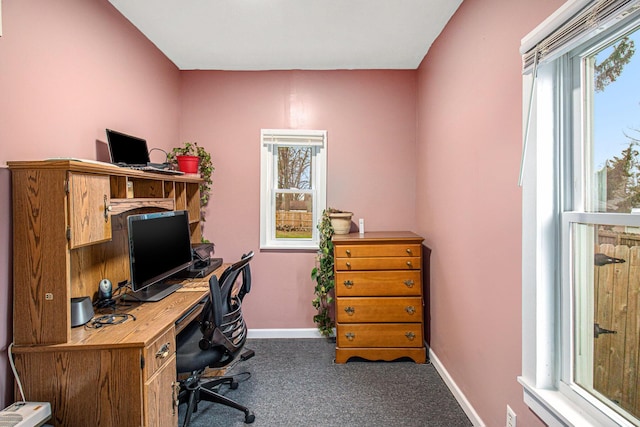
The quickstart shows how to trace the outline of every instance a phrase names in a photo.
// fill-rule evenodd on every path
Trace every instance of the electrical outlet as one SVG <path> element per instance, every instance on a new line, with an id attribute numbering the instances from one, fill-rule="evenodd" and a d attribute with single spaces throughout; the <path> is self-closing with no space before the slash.
<path id="1" fill-rule="evenodd" d="M 506 425 L 506 427 L 516 427 L 516 415 L 515 413 L 509 405 L 507 405 Z"/>

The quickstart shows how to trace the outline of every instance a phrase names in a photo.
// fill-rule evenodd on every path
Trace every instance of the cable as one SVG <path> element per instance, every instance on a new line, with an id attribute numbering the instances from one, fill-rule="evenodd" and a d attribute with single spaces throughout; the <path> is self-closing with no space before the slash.
<path id="1" fill-rule="evenodd" d="M 106 326 L 117 325 L 123 323 L 131 317 L 135 322 L 136 318 L 133 314 L 125 313 L 120 314 L 111 314 L 100 316 L 95 318 L 89 323 L 85 325 L 88 328 L 93 329 L 97 329 Z"/>
<path id="2" fill-rule="evenodd" d="M 244 382 L 250 379 L 251 377 L 251 373 L 247 371 L 246 371 L 230 375 L 233 379 L 239 383 Z"/>
<path id="3" fill-rule="evenodd" d="M 154 150 L 162 151 L 165 155 L 165 161 L 164 163 L 168 165 L 168 155 L 167 151 L 164 150 L 159 148 L 153 148 L 148 152 L 149 156 Z"/>
<path id="4" fill-rule="evenodd" d="M 22 384 L 20 380 L 14 363 L 12 351 L 11 350 L 15 343 L 11 342 L 8 347 L 8 356 L 10 364 L 11 367 L 22 398 L 22 402 L 26 402 L 23 389 Z"/>

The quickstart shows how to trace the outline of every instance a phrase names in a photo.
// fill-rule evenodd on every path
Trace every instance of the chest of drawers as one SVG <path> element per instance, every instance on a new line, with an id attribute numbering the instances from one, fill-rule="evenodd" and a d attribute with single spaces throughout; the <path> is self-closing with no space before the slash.
<path id="1" fill-rule="evenodd" d="M 334 235 L 336 323 L 336 363 L 346 363 L 350 357 L 359 357 L 370 360 L 391 360 L 407 357 L 418 363 L 425 363 L 426 359 L 423 318 L 424 304 L 422 280 L 422 237 L 410 232 L 371 232 L 362 234 Z"/>

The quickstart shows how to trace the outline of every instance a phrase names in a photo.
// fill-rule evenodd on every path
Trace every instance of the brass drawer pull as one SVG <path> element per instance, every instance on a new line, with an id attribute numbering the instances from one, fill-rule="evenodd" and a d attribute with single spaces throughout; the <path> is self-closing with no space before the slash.
<path id="1" fill-rule="evenodd" d="M 345 287 L 349 288 L 349 289 L 353 286 L 353 282 L 350 280 L 345 280 L 343 283 Z"/>
<path id="2" fill-rule="evenodd" d="M 415 307 L 411 306 L 407 306 L 405 309 L 405 310 L 408 314 L 412 315 L 416 312 Z"/>
<path id="3" fill-rule="evenodd" d="M 410 261 L 408 261 L 406 262 L 407 266 L 411 268 L 412 266 L 412 262 Z"/>
<path id="4" fill-rule="evenodd" d="M 176 415 L 176 412 L 179 406 L 179 401 L 180 383 L 178 382 L 173 382 L 171 383 L 172 391 L 172 415 Z"/>
<path id="5" fill-rule="evenodd" d="M 350 340 L 348 341 L 353 341 L 355 337 L 355 334 L 351 332 L 349 332 L 345 334 L 346 339 Z"/>
<path id="6" fill-rule="evenodd" d="M 353 315 L 355 311 L 355 308 L 351 306 L 346 306 L 344 310 L 348 315 Z"/>
<path id="7" fill-rule="evenodd" d="M 351 254 L 350 250 L 348 248 L 346 251 L 347 256 L 350 256 Z"/>
<path id="8" fill-rule="evenodd" d="M 105 222 L 108 222 L 109 217 L 109 213 L 112 209 L 112 206 L 107 203 L 107 196 L 105 193 L 104 198 L 104 218 Z"/>
<path id="9" fill-rule="evenodd" d="M 410 256 L 412 253 L 412 251 L 409 247 L 408 249 L 407 247 L 406 251 Z"/>
<path id="10" fill-rule="evenodd" d="M 404 280 L 404 282 L 403 282 L 408 288 L 412 288 L 414 284 L 414 281 L 410 279 L 406 279 L 408 280 Z"/>
<path id="11" fill-rule="evenodd" d="M 350 262 L 346 262 L 346 266 L 347 268 L 351 268 L 351 266 Z"/>
<path id="12" fill-rule="evenodd" d="M 158 359 L 163 359 L 169 356 L 169 353 L 170 343 L 166 343 L 156 352 L 155 357 Z"/>
<path id="13" fill-rule="evenodd" d="M 411 332 L 407 332 L 406 334 L 405 332 L 405 336 L 406 336 L 408 340 L 413 341 L 415 338 L 415 333 Z"/>

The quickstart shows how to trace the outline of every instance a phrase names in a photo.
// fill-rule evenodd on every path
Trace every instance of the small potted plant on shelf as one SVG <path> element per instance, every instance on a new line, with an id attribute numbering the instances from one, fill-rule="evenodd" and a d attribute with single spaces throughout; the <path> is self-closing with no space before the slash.
<path id="1" fill-rule="evenodd" d="M 211 176 L 214 170 L 212 163 L 211 156 L 203 147 L 199 146 L 197 142 L 185 142 L 182 146 L 173 148 L 167 155 L 167 162 L 172 164 L 185 173 L 199 174 L 204 182 L 200 185 L 201 206 L 205 206 L 208 202 L 212 184 L 212 180 Z"/>
<path id="2" fill-rule="evenodd" d="M 317 226 L 319 233 L 319 250 L 317 255 L 316 264 L 311 273 L 311 278 L 315 281 L 314 298 L 311 303 L 318 312 L 313 318 L 321 335 L 330 338 L 334 335 L 334 323 L 330 310 L 333 300 L 332 294 L 334 287 L 334 258 L 332 238 L 334 231 L 329 215 L 332 209 L 325 209 Z"/>

